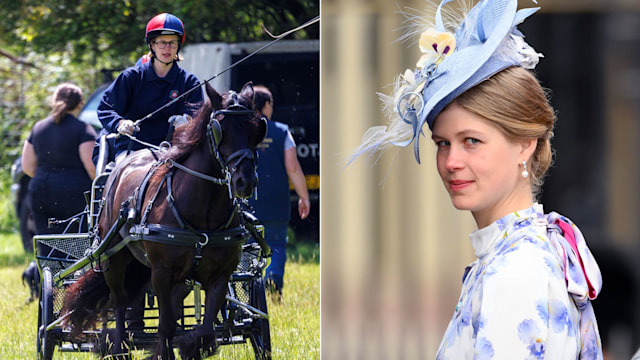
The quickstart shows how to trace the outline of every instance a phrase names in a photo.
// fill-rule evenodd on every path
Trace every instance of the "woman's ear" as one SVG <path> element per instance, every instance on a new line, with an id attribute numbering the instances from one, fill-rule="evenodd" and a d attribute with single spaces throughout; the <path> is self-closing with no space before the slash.
<path id="1" fill-rule="evenodd" d="M 522 159 L 528 161 L 531 157 L 535 151 L 537 146 L 537 139 L 526 139 L 528 140 L 524 140 L 520 141 L 521 147 L 520 153 L 522 157 Z"/>

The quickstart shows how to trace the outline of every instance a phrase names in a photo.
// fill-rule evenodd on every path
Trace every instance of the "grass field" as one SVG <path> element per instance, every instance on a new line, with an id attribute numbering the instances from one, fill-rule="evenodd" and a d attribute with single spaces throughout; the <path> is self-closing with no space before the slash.
<path id="1" fill-rule="evenodd" d="M 273 359 L 320 359 L 319 268 L 318 260 L 315 255 L 303 257 L 293 253 L 287 264 L 282 302 L 278 302 L 267 295 Z M 21 275 L 32 257 L 24 253 L 17 234 L 0 234 L 0 359 L 36 359 L 36 335 L 38 302 L 26 303 L 28 296 L 28 288 L 21 283 Z M 222 346 L 217 355 L 209 359 L 254 359 L 251 345 Z M 81 353 L 59 353 L 55 350 L 54 359 L 97 359 L 98 355 Z M 142 359 L 147 355 L 139 351 L 133 354 L 133 359 Z"/>

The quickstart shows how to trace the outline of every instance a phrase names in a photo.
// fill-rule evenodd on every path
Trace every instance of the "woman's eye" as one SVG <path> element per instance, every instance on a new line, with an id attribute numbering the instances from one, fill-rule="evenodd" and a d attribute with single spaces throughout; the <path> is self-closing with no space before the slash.
<path id="1" fill-rule="evenodd" d="M 449 142 L 445 140 L 438 140 L 440 141 L 435 141 L 436 146 L 439 147 L 449 146 Z"/>
<path id="2" fill-rule="evenodd" d="M 480 143 L 480 140 L 473 138 L 468 138 L 464 141 L 468 144 L 471 145 L 475 145 Z"/>

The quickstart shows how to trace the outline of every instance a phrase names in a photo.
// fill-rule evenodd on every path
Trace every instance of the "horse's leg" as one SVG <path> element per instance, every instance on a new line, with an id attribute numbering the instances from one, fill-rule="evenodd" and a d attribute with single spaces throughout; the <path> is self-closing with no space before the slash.
<path id="1" fill-rule="evenodd" d="M 229 276 L 221 276 L 212 281 L 205 293 L 205 316 L 203 320 L 203 325 L 200 336 L 202 337 L 203 350 L 208 350 L 212 353 L 216 351 L 217 346 L 215 332 L 215 320 L 226 299 L 228 287 Z"/>
<path id="2" fill-rule="evenodd" d="M 125 289 L 125 274 L 127 266 L 131 259 L 130 254 L 126 251 L 120 251 L 110 257 L 109 270 L 104 273 L 106 282 L 110 289 L 114 302 L 114 309 L 116 320 L 116 324 L 115 339 L 110 339 L 113 343 L 112 354 L 124 354 L 123 348 L 123 344 L 126 339 L 125 322 L 125 313 L 128 300 L 128 295 Z"/>
<path id="3" fill-rule="evenodd" d="M 194 329 L 189 336 L 190 341 L 182 343 L 180 349 L 180 353 L 183 359 L 200 359 L 200 348 L 206 353 L 215 353 L 217 347 L 215 331 L 215 324 L 216 318 L 226 299 L 228 282 L 231 275 L 236 268 L 240 257 L 241 247 L 228 247 L 224 248 L 212 248 L 203 254 L 203 259 L 207 260 L 200 263 L 197 276 L 202 283 L 205 291 L 205 315 L 201 325 Z"/>
<path id="4" fill-rule="evenodd" d="M 180 282 L 173 288 L 172 293 L 172 306 L 174 318 L 173 319 L 174 322 L 177 322 L 180 317 L 182 316 L 183 312 L 183 300 L 189 295 L 191 288 L 184 282 Z"/>
<path id="5" fill-rule="evenodd" d="M 201 349 L 206 353 L 214 354 L 217 348 L 215 332 L 215 320 L 219 311 L 225 300 L 225 296 L 227 292 L 228 276 L 217 276 L 216 279 L 211 279 L 205 286 L 205 315 L 201 325 L 197 327 L 187 336 L 186 335 L 180 345 L 180 354 L 183 359 L 197 360 L 201 359 Z"/>
<path id="6" fill-rule="evenodd" d="M 172 276 L 171 270 L 159 264 L 152 268 L 151 280 L 157 298 L 159 313 L 158 336 L 158 341 L 154 352 L 153 359 L 171 360 L 175 359 L 173 351 L 173 346 L 172 342 L 176 329 L 176 325 L 173 312 L 172 299 L 172 286 L 171 282 Z"/>

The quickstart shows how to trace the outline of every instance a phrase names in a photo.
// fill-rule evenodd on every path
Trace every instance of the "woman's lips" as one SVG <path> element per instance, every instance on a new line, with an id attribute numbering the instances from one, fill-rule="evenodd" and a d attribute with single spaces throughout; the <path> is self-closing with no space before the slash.
<path id="1" fill-rule="evenodd" d="M 473 183 L 473 181 L 467 180 L 450 180 L 449 183 L 449 187 L 451 191 L 456 192 L 461 190 L 465 188 Z"/>

